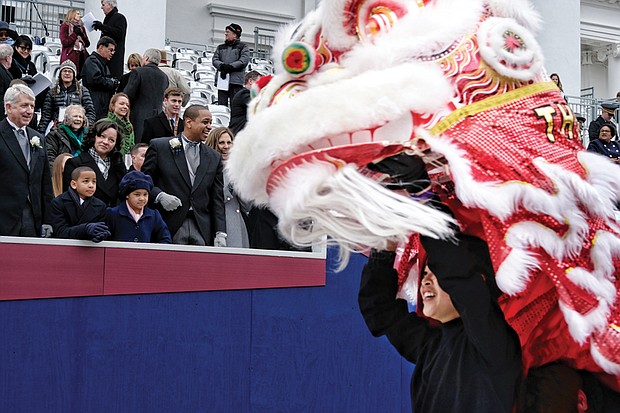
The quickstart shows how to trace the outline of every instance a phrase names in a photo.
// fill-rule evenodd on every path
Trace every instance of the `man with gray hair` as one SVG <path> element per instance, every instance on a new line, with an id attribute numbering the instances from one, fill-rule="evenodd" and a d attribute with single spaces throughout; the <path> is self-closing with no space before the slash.
<path id="1" fill-rule="evenodd" d="M 13 78 L 11 74 L 8 69 L 11 67 L 12 61 L 13 49 L 10 45 L 6 44 L 0 44 L 0 98 L 4 99 L 4 95 L 7 89 L 8 89 Z M 6 116 L 3 110 L 0 116 L 0 120 Z"/>
<path id="2" fill-rule="evenodd" d="M 146 50 L 143 55 L 143 66 L 137 68 L 132 71 L 124 91 L 128 95 L 131 105 L 131 113 L 130 118 L 134 129 L 135 143 L 140 143 L 145 119 L 157 116 L 161 110 L 165 91 L 169 83 L 167 75 L 162 71 L 158 67 L 161 57 L 159 49 L 150 48 Z"/>
<path id="3" fill-rule="evenodd" d="M 127 28 L 127 21 L 124 15 L 118 12 L 116 0 L 101 0 L 101 8 L 105 15 L 103 22 L 99 21 L 95 21 L 92 25 L 93 29 L 101 31 L 101 37 L 107 36 L 113 39 L 116 45 L 116 51 L 109 64 L 111 75 L 119 80 L 123 74 L 124 65 L 125 61 L 124 57 L 125 53 L 125 43 Z"/>
<path id="4" fill-rule="evenodd" d="M 27 126 L 33 118 L 35 98 L 31 89 L 24 85 L 17 84 L 8 88 L 4 96 L 4 103 L 7 117 L 0 122 L 0 236 L 37 236 L 50 237 L 53 229 L 49 223 L 49 209 L 53 196 L 50 171 L 46 151 L 45 138 L 36 131 Z"/>

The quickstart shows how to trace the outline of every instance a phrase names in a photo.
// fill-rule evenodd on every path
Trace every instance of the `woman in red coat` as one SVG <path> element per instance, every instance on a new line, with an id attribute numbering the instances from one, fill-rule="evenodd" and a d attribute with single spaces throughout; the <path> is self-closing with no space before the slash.
<path id="1" fill-rule="evenodd" d="M 82 23 L 80 10 L 74 9 L 70 9 L 67 13 L 64 23 L 60 27 L 60 37 L 62 48 L 60 59 L 60 64 L 66 60 L 71 60 L 76 66 L 79 78 L 82 66 L 85 60 L 88 56 L 87 47 L 91 46 L 87 36 L 87 32 Z"/>

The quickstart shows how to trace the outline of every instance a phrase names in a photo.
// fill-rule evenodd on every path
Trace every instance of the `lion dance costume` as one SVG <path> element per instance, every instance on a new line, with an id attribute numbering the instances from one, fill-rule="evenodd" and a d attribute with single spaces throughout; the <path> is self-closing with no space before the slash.
<path id="1" fill-rule="evenodd" d="M 544 71 L 542 52 L 534 37 L 541 20 L 526 0 L 326 0 L 300 23 L 281 32 L 274 50 L 277 75 L 261 79 L 254 90 L 246 128 L 238 136 L 227 167 L 239 195 L 270 206 L 279 217 L 281 233 L 295 243 L 306 244 L 326 235 L 340 245 L 341 257 L 346 260 L 348 252 L 385 247 L 388 238 L 406 244 L 418 234 L 449 239 L 455 221 L 463 232 L 481 237 L 488 243 L 502 296 L 499 301 L 507 320 L 520 337 L 526 369 L 559 360 L 575 368 L 592 371 L 617 392 L 620 387 L 620 260 L 620 229 L 614 213 L 620 192 L 617 167 L 599 155 L 585 152 L 577 135 L 572 111 Z M 433 190 L 454 213 L 454 218 L 425 204 L 423 198 L 387 188 L 390 177 L 371 170 L 368 165 L 400 153 L 417 154 L 426 164 Z M 399 271 L 410 278 L 416 274 L 405 253 Z M 416 296 L 408 288 L 404 283 L 401 293 Z"/>

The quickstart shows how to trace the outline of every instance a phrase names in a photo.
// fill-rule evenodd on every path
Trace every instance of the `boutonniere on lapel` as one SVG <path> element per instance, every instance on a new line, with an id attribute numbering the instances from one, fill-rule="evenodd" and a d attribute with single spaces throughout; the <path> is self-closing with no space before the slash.
<path id="1" fill-rule="evenodd" d="M 179 153 L 182 147 L 182 143 L 179 138 L 173 138 L 169 140 L 169 144 L 174 153 Z"/>
<path id="2" fill-rule="evenodd" d="M 39 149 L 42 147 L 40 137 L 36 136 L 33 136 L 30 140 L 30 146 L 36 149 L 38 148 Z"/>

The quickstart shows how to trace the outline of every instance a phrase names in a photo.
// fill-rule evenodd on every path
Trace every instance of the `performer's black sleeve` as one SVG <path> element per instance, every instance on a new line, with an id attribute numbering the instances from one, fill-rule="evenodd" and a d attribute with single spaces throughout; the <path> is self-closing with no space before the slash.
<path id="1" fill-rule="evenodd" d="M 417 363 L 417 358 L 427 340 L 438 336 L 439 330 L 430 327 L 427 321 L 413 313 L 409 313 L 406 301 L 400 299 L 396 299 L 398 278 L 397 273 L 393 267 L 395 254 L 391 252 L 372 250 L 369 260 L 363 271 L 358 299 L 359 306 L 364 319 L 371 333 L 375 336 L 386 335 L 390 341 L 402 356 L 413 363 Z"/>

